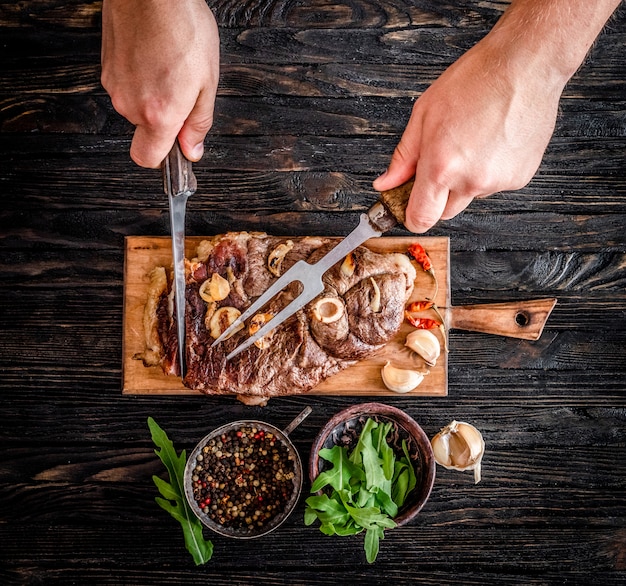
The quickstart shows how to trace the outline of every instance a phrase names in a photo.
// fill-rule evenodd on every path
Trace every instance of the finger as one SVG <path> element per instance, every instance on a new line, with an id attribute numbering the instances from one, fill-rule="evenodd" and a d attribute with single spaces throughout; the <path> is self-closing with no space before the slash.
<path id="1" fill-rule="evenodd" d="M 213 123 L 215 93 L 211 92 L 201 92 L 193 109 L 183 125 L 178 135 L 179 142 L 183 153 L 189 160 L 196 162 L 202 157 L 204 150 L 204 140 Z"/>
<path id="2" fill-rule="evenodd" d="M 475 197 L 461 194 L 460 192 L 451 191 L 448 197 L 446 205 L 441 215 L 441 219 L 446 220 L 453 218 L 468 207 Z"/>
<path id="3" fill-rule="evenodd" d="M 149 127 L 144 125 L 137 125 L 135 131 L 131 145 L 130 152 L 131 159 L 138 165 L 142 167 L 153 168 L 159 168 L 162 162 L 170 151 L 175 141 L 178 129 L 155 131 Z"/>
<path id="4" fill-rule="evenodd" d="M 430 229 L 440 220 L 447 203 L 449 195 L 449 190 L 447 186 L 423 180 L 419 172 L 419 165 L 418 171 L 409 201 L 407 205 L 406 214 L 405 225 L 411 232 L 418 233 L 423 233 Z"/>

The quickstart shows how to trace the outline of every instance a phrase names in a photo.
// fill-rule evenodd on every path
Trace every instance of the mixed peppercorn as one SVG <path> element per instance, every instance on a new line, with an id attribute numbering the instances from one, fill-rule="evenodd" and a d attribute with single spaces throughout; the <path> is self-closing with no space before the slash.
<path id="1" fill-rule="evenodd" d="M 295 465 L 294 458 L 285 444 L 273 432 L 251 425 L 227 431 L 209 440 L 198 454 L 192 477 L 194 499 L 202 511 L 214 522 L 227 529 L 245 533 L 259 533 L 277 516 L 283 512 L 294 492 Z"/>

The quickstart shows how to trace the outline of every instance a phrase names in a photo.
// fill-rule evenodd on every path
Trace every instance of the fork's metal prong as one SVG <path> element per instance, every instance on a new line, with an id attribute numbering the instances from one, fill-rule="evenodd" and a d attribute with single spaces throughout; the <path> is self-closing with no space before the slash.
<path id="1" fill-rule="evenodd" d="M 250 317 L 257 312 L 277 294 L 294 281 L 301 281 L 305 274 L 310 273 L 312 266 L 305 261 L 301 260 L 296 263 L 276 281 L 242 314 L 212 343 L 211 348 L 215 347 L 219 343 L 226 339 L 230 334 Z"/>
<path id="2" fill-rule="evenodd" d="M 260 328 L 256 333 L 249 337 L 232 351 L 231 353 L 227 355 L 226 360 L 230 360 L 272 330 L 277 326 L 272 324 L 280 324 L 307 304 L 324 290 L 324 286 L 320 278 L 319 283 L 308 283 L 306 290 L 301 291 L 300 295 L 293 300 L 275 316 Z"/>

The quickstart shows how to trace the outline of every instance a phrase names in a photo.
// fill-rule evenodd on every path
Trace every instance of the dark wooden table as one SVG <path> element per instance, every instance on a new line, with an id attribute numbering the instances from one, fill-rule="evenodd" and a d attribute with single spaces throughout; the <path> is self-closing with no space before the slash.
<path id="1" fill-rule="evenodd" d="M 482 483 L 474 485 L 472 475 L 439 469 L 430 500 L 413 524 L 388 533 L 376 564 L 366 564 L 361 538 L 330 538 L 303 524 L 303 498 L 287 523 L 265 540 L 240 542 L 214 536 L 214 558 L 197 568 L 185 550 L 179 525 L 156 505 L 152 474 L 161 474 L 145 421 L 152 415 L 180 448 L 190 449 L 209 429 L 236 419 L 253 416 L 283 427 L 308 404 L 314 411 L 292 437 L 304 459 L 318 430 L 335 412 L 360 400 L 348 397 L 297 397 L 271 400 L 267 408 L 246 408 L 233 398 L 124 396 L 121 392 L 124 237 L 130 235 L 168 235 L 168 209 L 158 172 L 137 168 L 128 157 L 132 129 L 113 109 L 100 84 L 100 2 L 2 1 L 0 5 L 0 551 L 0 583 L 5 584 L 442 584 L 625 584 L 626 567 L 626 23 L 624 11 L 615 18 L 565 92 L 556 131 L 536 178 L 524 189 L 476 202 L 457 218 L 437 225 L 430 234 L 450 236 L 452 301 L 455 305 L 557 296 L 558 303 L 539 342 L 454 331 L 450 334 L 449 395 L 444 398 L 385 398 L 414 417 L 431 437 L 451 419 L 468 420 L 482 430 L 487 444 Z M 188 233 L 206 236 L 230 230 L 261 230 L 280 235 L 345 235 L 376 197 L 370 182 L 383 170 L 408 118 L 414 98 L 494 24 L 506 3 L 401 1 L 274 2 L 214 2 L 222 39 L 222 72 L 215 126 L 196 171 L 200 188 L 189 204 Z"/>

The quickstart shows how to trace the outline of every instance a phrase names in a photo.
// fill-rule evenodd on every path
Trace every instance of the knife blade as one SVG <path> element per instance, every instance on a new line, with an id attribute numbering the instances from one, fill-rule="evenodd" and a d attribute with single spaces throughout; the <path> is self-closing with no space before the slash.
<path id="1" fill-rule="evenodd" d="M 324 289 L 322 277 L 326 271 L 369 238 L 378 237 L 399 223 L 404 223 L 406 206 L 413 186 L 412 180 L 396 188 L 381 193 L 380 198 L 369 210 L 366 214 L 361 214 L 358 226 L 316 263 L 310 264 L 302 260 L 297 262 L 273 284 L 213 342 L 212 347 L 223 341 L 243 323 L 258 311 L 277 294 L 292 282 L 297 281 L 302 284 L 302 290 L 296 298 L 255 333 L 249 337 L 225 357 L 228 361 L 278 326 L 321 293 Z"/>
<path id="2" fill-rule="evenodd" d="M 186 338 L 185 331 L 185 266 L 184 262 L 185 254 L 185 220 L 187 199 L 197 190 L 197 181 L 192 169 L 192 163 L 183 154 L 177 140 L 162 165 L 164 189 L 168 196 L 174 273 L 175 311 L 177 328 L 178 356 L 181 378 L 185 376 L 186 365 L 185 356 Z"/>

